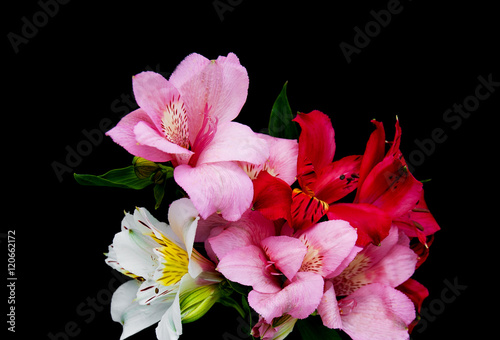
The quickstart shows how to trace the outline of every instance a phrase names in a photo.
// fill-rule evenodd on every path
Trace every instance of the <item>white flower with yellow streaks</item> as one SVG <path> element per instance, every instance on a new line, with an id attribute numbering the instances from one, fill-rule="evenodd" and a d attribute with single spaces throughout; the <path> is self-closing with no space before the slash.
<path id="1" fill-rule="evenodd" d="M 213 285 L 213 294 L 209 297 L 215 301 L 218 297 L 218 283 L 223 279 L 215 270 L 214 264 L 198 253 L 193 247 L 199 216 L 190 199 L 184 198 L 173 202 L 170 207 L 168 214 L 170 226 L 157 220 L 144 208 L 137 208 L 133 215 L 127 213 L 122 222 L 122 231 L 116 234 L 109 248 L 106 263 L 126 275 L 135 279 L 125 283 L 117 289 L 112 298 L 111 309 L 112 319 L 123 324 L 123 332 L 120 339 L 124 339 L 159 321 L 156 331 L 159 340 L 176 340 L 182 332 L 182 320 L 184 316 L 192 319 L 193 315 L 184 315 L 179 301 L 191 291 L 201 286 Z"/>

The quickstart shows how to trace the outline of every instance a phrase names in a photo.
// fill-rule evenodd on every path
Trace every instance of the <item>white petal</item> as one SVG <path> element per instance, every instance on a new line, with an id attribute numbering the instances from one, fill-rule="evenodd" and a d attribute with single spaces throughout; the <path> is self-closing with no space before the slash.
<path id="1" fill-rule="evenodd" d="M 135 220 L 133 215 L 127 212 L 126 211 L 125 216 L 122 221 L 122 225 L 121 229 L 122 231 L 130 229 L 135 229 L 137 228 Z"/>
<path id="2" fill-rule="evenodd" d="M 135 216 L 136 220 L 141 222 L 147 224 L 150 233 L 152 232 L 158 239 L 162 239 L 164 237 L 169 239 L 180 246 L 183 246 L 182 238 L 179 238 L 177 235 L 167 223 L 158 221 L 147 209 L 143 208 L 138 208 Z"/>
<path id="3" fill-rule="evenodd" d="M 153 279 L 148 279 L 141 284 L 138 290 L 137 295 L 137 302 L 142 305 L 169 302 L 171 303 L 173 301 L 178 290 L 178 285 L 166 286 L 157 281 Z"/>
<path id="4" fill-rule="evenodd" d="M 161 319 L 156 329 L 156 333 L 158 340 L 177 340 L 182 333 L 182 329 L 181 314 L 179 298 L 180 294 L 178 291 L 177 294 L 172 304 L 164 314 Z M 188 275 L 183 276 L 187 277 Z M 182 279 L 181 284 L 182 286 Z"/>
<path id="5" fill-rule="evenodd" d="M 134 300 L 139 286 L 139 283 L 134 279 L 123 284 L 117 289 L 113 295 L 111 305 L 111 315 L 113 320 L 122 324 L 123 326 L 123 331 L 120 340 L 124 339 L 152 325 L 160 320 L 170 305 L 169 303 L 165 303 L 150 305 L 140 305 Z"/>
<path id="6" fill-rule="evenodd" d="M 197 228 L 199 218 L 198 212 L 191 201 L 186 198 L 181 198 L 181 199 L 174 201 L 169 208 L 168 216 L 169 222 L 174 233 L 183 241 L 184 246 L 189 258 L 191 258 L 192 250 Z M 190 273 L 194 278 L 200 273 Z"/>
<path id="7" fill-rule="evenodd" d="M 116 234 L 113 240 L 113 245 L 118 263 L 126 270 L 136 275 L 146 278 L 153 273 L 158 264 L 156 257 L 153 251 L 152 239 L 132 229 L 128 229 Z"/>

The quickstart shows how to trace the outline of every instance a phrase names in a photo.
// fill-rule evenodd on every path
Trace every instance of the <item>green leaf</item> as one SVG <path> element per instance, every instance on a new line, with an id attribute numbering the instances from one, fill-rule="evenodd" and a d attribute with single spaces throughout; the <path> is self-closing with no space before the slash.
<path id="1" fill-rule="evenodd" d="M 165 192 L 165 186 L 166 182 L 164 182 L 160 184 L 155 184 L 154 189 L 154 197 L 156 202 L 155 207 L 155 209 L 158 209 L 163 199 Z"/>
<path id="2" fill-rule="evenodd" d="M 149 178 L 138 178 L 133 165 L 127 167 L 118 169 L 111 170 L 102 175 L 78 174 L 74 173 L 74 177 L 77 182 L 82 185 L 93 186 L 102 186 L 135 189 L 137 190 L 142 189 L 154 182 Z"/>
<path id="3" fill-rule="evenodd" d="M 236 292 L 246 297 L 251 290 L 251 287 L 246 286 L 239 284 L 239 283 L 227 280 L 228 283 L 231 288 Z"/>
<path id="4" fill-rule="evenodd" d="M 221 296 L 218 302 L 225 306 L 234 308 L 239 314 L 242 318 L 245 318 L 245 312 L 238 302 L 231 297 L 229 296 Z"/>
<path id="5" fill-rule="evenodd" d="M 287 81 L 283 87 L 272 108 L 268 127 L 270 136 L 288 139 L 297 139 L 299 134 L 297 128 L 296 123 L 292 121 L 294 117 L 286 95 Z"/>
<path id="6" fill-rule="evenodd" d="M 297 321 L 296 325 L 301 335 L 303 340 L 341 340 L 340 335 L 334 330 L 324 326 L 319 316 L 309 316 L 308 318 L 299 320 Z"/>

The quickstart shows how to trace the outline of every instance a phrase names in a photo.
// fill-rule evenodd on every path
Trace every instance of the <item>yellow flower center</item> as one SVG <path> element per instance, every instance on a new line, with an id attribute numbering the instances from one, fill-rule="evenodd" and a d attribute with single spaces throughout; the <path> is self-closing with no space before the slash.
<path id="1" fill-rule="evenodd" d="M 180 281 L 183 276 L 188 272 L 189 258 L 187 252 L 169 239 L 163 237 L 159 242 L 163 246 L 156 249 L 163 256 L 160 259 L 164 266 L 162 271 L 163 275 L 157 280 L 163 285 L 168 286 L 173 285 Z"/>

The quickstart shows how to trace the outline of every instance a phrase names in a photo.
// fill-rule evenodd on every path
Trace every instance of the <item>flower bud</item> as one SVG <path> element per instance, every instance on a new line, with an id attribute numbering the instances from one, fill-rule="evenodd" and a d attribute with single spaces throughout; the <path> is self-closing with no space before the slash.
<path id="1" fill-rule="evenodd" d="M 140 157 L 134 157 L 132 164 L 133 164 L 135 173 L 136 175 L 139 179 L 143 179 L 150 178 L 151 175 L 156 172 L 160 169 L 159 165 L 153 162 Z"/>
<path id="2" fill-rule="evenodd" d="M 282 315 L 284 316 L 278 317 L 273 319 L 271 324 L 267 323 L 264 318 L 260 317 L 258 322 L 253 328 L 251 332 L 251 336 L 266 340 L 281 340 L 288 336 L 292 332 L 297 319 L 292 317 L 287 314 Z"/>
<path id="3" fill-rule="evenodd" d="M 195 321 L 202 317 L 219 299 L 221 295 L 221 292 L 217 284 L 200 286 L 192 290 L 180 294 L 180 304 L 182 320 L 183 323 L 187 323 Z"/>

